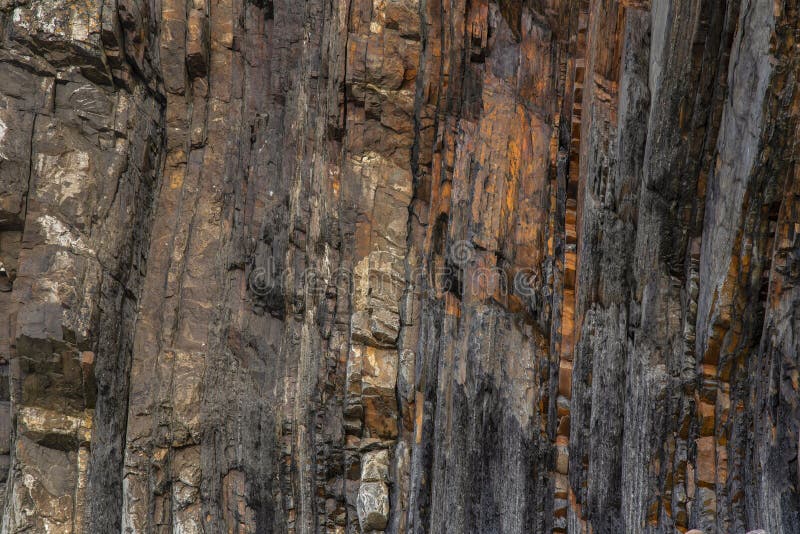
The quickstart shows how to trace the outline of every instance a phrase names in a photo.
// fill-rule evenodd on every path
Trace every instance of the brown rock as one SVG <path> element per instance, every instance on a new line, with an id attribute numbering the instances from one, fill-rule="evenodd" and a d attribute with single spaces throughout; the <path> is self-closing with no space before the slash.
<path id="1" fill-rule="evenodd" d="M 0 0 L 0 472 L 3 532 L 428 532 L 687 532 L 790 531 L 800 513 L 798 455 L 800 409 L 796 310 L 800 307 L 800 183 L 796 166 L 800 102 L 797 6 L 784 2 L 549 1 L 286 1 Z"/>

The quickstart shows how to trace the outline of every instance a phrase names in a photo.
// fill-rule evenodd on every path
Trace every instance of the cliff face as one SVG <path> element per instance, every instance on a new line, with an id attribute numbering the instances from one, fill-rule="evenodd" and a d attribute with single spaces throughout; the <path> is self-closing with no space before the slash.
<path id="1" fill-rule="evenodd" d="M 340 0 L 0 0 L 0 470 L 4 475 L 2 533 L 360 533 L 687 532 L 800 532 L 800 360 L 800 167 L 796 164 L 800 89 L 800 4 L 795 0 Z"/>

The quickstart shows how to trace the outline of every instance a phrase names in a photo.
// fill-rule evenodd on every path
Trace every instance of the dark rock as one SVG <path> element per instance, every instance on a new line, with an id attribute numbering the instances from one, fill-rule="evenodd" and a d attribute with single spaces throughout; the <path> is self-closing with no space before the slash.
<path id="1" fill-rule="evenodd" d="M 0 472 L 2 532 L 462 533 L 763 532 L 800 533 L 799 396 L 800 181 L 796 166 L 800 104 L 797 6 L 793 2 L 625 0 L 566 1 L 288 1 L 0 0 Z"/>

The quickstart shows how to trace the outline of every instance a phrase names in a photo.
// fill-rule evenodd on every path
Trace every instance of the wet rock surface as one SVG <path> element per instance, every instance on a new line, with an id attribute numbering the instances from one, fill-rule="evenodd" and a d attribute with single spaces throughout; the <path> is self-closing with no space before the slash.
<path id="1" fill-rule="evenodd" d="M 297 1 L 0 0 L 0 490 L 3 533 L 304 533 L 799 532 L 800 174 L 797 158 L 800 5 L 752 0 L 497 0 L 407 0 Z"/>

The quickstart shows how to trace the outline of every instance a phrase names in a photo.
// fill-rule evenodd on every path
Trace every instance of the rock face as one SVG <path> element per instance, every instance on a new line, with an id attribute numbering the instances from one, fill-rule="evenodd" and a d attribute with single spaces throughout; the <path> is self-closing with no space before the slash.
<path id="1" fill-rule="evenodd" d="M 0 453 L 2 533 L 549 533 L 800 532 L 800 167 L 797 163 L 800 108 L 800 4 L 795 0 L 305 0 L 0 0 Z"/>

